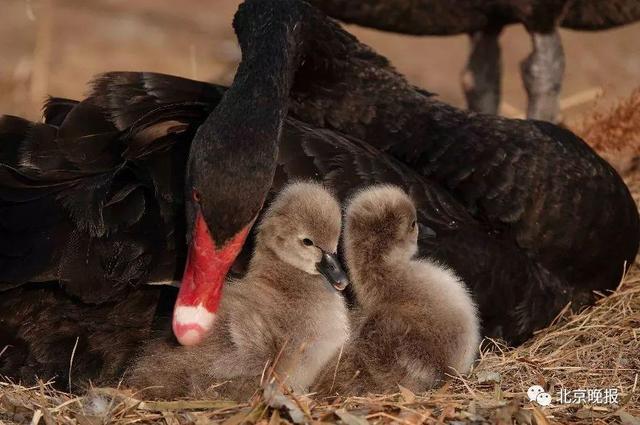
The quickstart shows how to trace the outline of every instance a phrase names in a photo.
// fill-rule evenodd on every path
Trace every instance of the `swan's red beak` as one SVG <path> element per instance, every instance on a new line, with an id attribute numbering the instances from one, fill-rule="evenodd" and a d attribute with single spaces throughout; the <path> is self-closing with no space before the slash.
<path id="1" fill-rule="evenodd" d="M 217 310 L 221 300 L 222 290 L 227 273 L 241 250 L 252 224 L 249 224 L 221 247 L 217 247 L 210 233 L 202 213 L 198 212 L 195 221 L 192 240 L 190 245 L 184 273 L 174 310 L 172 327 L 175 335 L 181 345 L 195 345 L 201 342 L 214 323 Z"/>

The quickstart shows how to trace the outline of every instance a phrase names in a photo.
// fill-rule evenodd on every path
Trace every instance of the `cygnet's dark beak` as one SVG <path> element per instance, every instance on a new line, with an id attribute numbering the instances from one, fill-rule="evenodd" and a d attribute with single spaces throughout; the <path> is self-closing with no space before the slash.
<path id="1" fill-rule="evenodd" d="M 316 263 L 316 269 L 336 290 L 341 291 L 345 289 L 349 283 L 347 276 L 339 262 L 336 255 L 327 253 L 323 251 L 322 257 L 320 262 Z"/>

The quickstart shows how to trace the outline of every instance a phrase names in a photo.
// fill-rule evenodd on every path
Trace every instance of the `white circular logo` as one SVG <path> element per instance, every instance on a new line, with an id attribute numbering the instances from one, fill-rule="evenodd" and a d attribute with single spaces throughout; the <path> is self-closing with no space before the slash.
<path id="1" fill-rule="evenodd" d="M 538 385 L 533 385 L 528 389 L 527 394 L 530 401 L 536 401 L 539 394 L 544 393 L 544 390 L 542 386 Z"/>
<path id="2" fill-rule="evenodd" d="M 537 395 L 536 402 L 542 406 L 549 406 L 551 403 L 551 395 L 545 392 L 543 392 Z"/>

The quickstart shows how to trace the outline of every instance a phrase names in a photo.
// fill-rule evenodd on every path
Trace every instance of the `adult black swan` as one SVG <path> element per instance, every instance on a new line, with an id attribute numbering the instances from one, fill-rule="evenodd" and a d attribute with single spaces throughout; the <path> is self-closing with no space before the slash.
<path id="1" fill-rule="evenodd" d="M 236 16 L 235 25 L 244 58 L 231 88 L 151 73 L 110 73 L 97 77 L 86 100 L 51 99 L 44 108 L 44 123 L 32 123 L 16 117 L 4 117 L 0 123 L 0 222 L 1 340 L 0 374 L 27 377 L 65 376 L 73 346 L 76 377 L 95 375 L 98 364 L 123 365 L 157 318 L 165 316 L 168 290 L 144 285 L 184 279 L 176 305 L 192 307 L 186 317 L 174 317 L 174 331 L 182 343 L 196 343 L 212 320 L 223 280 L 270 188 L 274 191 L 295 177 L 324 180 L 342 199 L 364 184 L 388 182 L 402 186 L 415 199 L 422 227 L 421 252 L 454 268 L 470 285 L 483 317 L 484 333 L 518 343 L 549 322 L 568 301 L 584 302 L 591 291 L 614 288 L 638 249 L 638 213 L 626 187 L 614 170 L 571 132 L 543 122 L 512 120 L 462 111 L 442 103 L 423 91 L 412 87 L 380 57 L 305 3 L 292 0 L 247 0 Z M 234 265 L 242 270 L 242 256 Z M 284 114 L 290 98 L 290 116 Z"/>
<path id="2" fill-rule="evenodd" d="M 443 0 L 309 0 L 331 16 L 348 22 L 388 31 L 416 35 L 444 35 L 469 34 L 471 41 L 471 50 L 462 81 L 463 87 L 469 108 L 479 112 L 497 114 L 500 101 L 501 63 L 499 36 L 505 26 L 521 22 L 530 34 L 532 42 L 532 52 L 522 64 L 522 78 L 529 97 L 527 117 L 551 121 L 558 120 L 559 106 L 558 99 L 564 73 L 564 55 L 558 27 L 587 31 L 604 30 L 640 20 L 640 3 L 636 0 L 502 0 L 486 1 L 464 0 L 454 2 Z"/>

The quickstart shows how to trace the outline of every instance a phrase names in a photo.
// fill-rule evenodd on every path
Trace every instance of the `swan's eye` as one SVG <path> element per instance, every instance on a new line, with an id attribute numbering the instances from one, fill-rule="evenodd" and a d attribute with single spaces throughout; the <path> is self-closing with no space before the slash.
<path id="1" fill-rule="evenodd" d="M 194 201 L 199 202 L 201 198 L 200 194 L 197 190 L 193 189 L 192 196 Z"/>
<path id="2" fill-rule="evenodd" d="M 311 246 L 314 245 L 313 241 L 307 238 L 304 238 L 302 241 L 303 244 L 307 246 Z"/>

